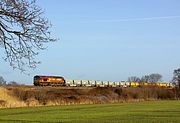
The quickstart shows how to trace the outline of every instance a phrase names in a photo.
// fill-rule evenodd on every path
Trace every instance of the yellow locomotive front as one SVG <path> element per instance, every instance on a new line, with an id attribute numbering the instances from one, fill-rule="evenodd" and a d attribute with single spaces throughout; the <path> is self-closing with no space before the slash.
<path id="1" fill-rule="evenodd" d="M 34 76 L 34 85 L 37 86 L 61 86 L 65 85 L 65 79 L 63 77 L 57 76 Z"/>

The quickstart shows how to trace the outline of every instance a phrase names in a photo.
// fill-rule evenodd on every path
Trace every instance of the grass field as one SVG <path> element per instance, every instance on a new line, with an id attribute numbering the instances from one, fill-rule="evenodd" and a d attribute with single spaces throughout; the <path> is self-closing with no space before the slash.
<path id="1" fill-rule="evenodd" d="M 35 123 L 180 123 L 180 101 L 150 101 L 148 102 L 137 102 L 131 103 L 109 104 L 105 104 L 87 105 L 83 105 L 61 106 L 56 106 L 42 107 L 24 108 L 2 109 L 0 109 L 0 123 L 9 123 L 20 122 L 24 123 L 28 122 Z"/>

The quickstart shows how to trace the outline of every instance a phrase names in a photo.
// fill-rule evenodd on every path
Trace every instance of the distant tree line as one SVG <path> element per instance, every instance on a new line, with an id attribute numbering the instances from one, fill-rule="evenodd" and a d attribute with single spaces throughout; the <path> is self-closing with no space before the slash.
<path id="1" fill-rule="evenodd" d="M 158 82 L 162 81 L 162 75 L 157 73 L 153 73 L 149 75 L 145 75 L 141 77 L 134 76 L 128 77 L 128 81 L 131 82 Z"/>
<path id="2" fill-rule="evenodd" d="M 133 82 L 161 82 L 162 80 L 162 75 L 158 73 L 153 73 L 149 75 L 145 75 L 141 77 L 134 76 L 128 77 L 128 80 L 126 81 Z M 179 91 L 180 89 L 180 68 L 176 69 L 173 71 L 173 77 L 171 82 L 174 84 L 175 84 Z"/>
<path id="3" fill-rule="evenodd" d="M 126 81 L 133 82 L 158 82 L 162 81 L 162 75 L 157 73 L 153 73 L 149 75 L 145 75 L 140 78 L 141 77 L 134 76 L 128 77 L 128 80 Z M 177 87 L 180 89 L 180 68 L 176 69 L 173 71 L 173 75 L 172 84 L 173 82 L 176 86 Z M 0 86 L 7 85 L 19 85 L 19 83 L 14 81 L 7 82 L 1 75 L 0 77 Z"/>

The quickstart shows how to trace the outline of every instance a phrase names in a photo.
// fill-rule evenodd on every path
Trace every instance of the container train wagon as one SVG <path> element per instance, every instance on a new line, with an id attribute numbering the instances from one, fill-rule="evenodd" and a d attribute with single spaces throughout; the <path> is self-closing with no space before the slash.
<path id="1" fill-rule="evenodd" d="M 128 82 L 117 82 L 107 81 L 93 80 L 66 80 L 65 85 L 68 86 L 84 87 L 84 86 L 87 87 L 130 87 L 130 83 Z"/>
<path id="2" fill-rule="evenodd" d="M 171 83 L 153 82 L 127 82 L 123 81 L 117 82 L 108 81 L 92 80 L 66 80 L 66 81 L 65 85 L 68 86 L 81 87 L 79 86 L 94 87 L 144 87 L 146 86 L 153 87 L 157 86 L 156 87 L 173 88 L 175 86 Z"/>
<path id="3" fill-rule="evenodd" d="M 114 82 L 112 81 L 108 81 L 92 80 L 65 80 L 64 77 L 56 76 L 34 76 L 34 85 L 37 86 L 61 86 L 78 87 L 143 87 L 147 86 L 156 87 L 172 88 L 175 86 L 171 83 L 151 82 L 132 82 L 118 81 Z"/>

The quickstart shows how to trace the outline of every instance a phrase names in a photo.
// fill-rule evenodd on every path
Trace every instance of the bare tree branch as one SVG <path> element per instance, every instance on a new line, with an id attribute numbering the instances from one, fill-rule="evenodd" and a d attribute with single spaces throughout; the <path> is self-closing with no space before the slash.
<path id="1" fill-rule="evenodd" d="M 5 55 L 4 59 L 8 62 L 9 62 L 11 67 L 24 71 L 26 67 L 35 68 L 36 66 L 39 62 L 35 60 L 35 56 L 38 54 L 38 50 L 42 50 L 45 49 L 44 46 L 45 43 L 56 41 L 56 39 L 52 38 L 49 29 L 51 25 L 47 19 L 43 17 L 42 16 L 43 12 L 41 8 L 40 7 L 36 5 L 36 1 L 34 0 L 0 0 L 0 45 L 4 50 Z"/>

